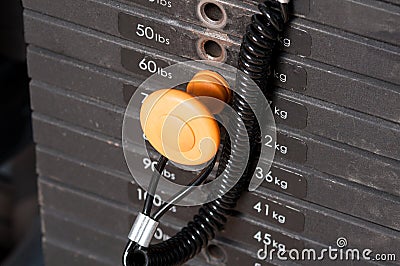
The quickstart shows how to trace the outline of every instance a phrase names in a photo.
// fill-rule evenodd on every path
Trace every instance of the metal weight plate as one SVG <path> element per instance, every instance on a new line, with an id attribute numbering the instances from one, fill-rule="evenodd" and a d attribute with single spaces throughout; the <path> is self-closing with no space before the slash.
<path id="1" fill-rule="evenodd" d="M 299 132 L 280 126 L 278 132 L 277 139 L 270 138 L 268 142 L 268 147 L 276 149 L 276 160 L 283 162 L 289 161 L 301 164 L 318 170 L 327 173 L 376 188 L 393 194 L 398 195 L 398 186 L 399 162 L 387 159 L 383 157 L 344 145 L 303 132 Z M 109 136 L 119 141 L 124 110 L 121 108 L 112 108 L 106 105 L 101 106 L 100 102 L 94 102 L 89 99 L 82 99 L 75 97 L 69 97 L 56 89 L 48 89 L 40 90 L 34 81 L 32 84 L 32 106 L 35 111 L 49 114 L 53 117 L 67 121 L 78 126 L 97 131 Z M 36 104 L 35 100 L 42 101 L 42 105 Z M 139 124 L 137 134 L 142 134 Z M 386 174 L 383 182 L 382 173 Z M 336 163 L 330 163 L 330 160 L 335 160 Z M 117 162 L 120 164 L 125 162 L 122 157 L 122 162 Z M 66 109 L 62 106 L 70 106 Z"/>
<path id="2" fill-rule="evenodd" d="M 130 212 L 124 211 L 123 208 L 117 208 L 111 204 L 103 201 L 98 201 L 94 197 L 83 194 L 65 187 L 55 185 L 48 181 L 41 179 L 40 184 L 43 199 L 48 199 L 48 202 L 43 208 L 56 210 L 64 214 L 63 216 L 70 216 L 77 220 L 85 220 L 85 224 L 89 224 L 97 228 L 102 231 L 108 232 L 112 235 L 117 235 L 124 239 L 125 234 L 117 234 L 115 228 L 121 227 L 118 225 L 111 225 L 112 218 L 118 217 L 128 225 L 131 220 Z M 399 243 L 391 232 L 381 231 L 375 236 L 371 238 L 371 234 L 377 234 L 377 228 L 371 229 L 365 227 L 344 222 L 338 217 L 330 216 L 321 222 L 320 226 L 322 231 L 325 226 L 329 227 L 333 223 L 338 222 L 342 224 L 340 227 L 335 227 L 338 231 L 328 230 L 318 238 L 323 238 L 326 242 L 321 244 L 334 245 L 337 238 L 344 233 L 349 240 L 349 245 L 353 248 L 369 248 L 383 252 L 388 252 L 397 253 L 396 247 Z M 255 237 L 257 231 L 253 234 L 251 230 L 254 226 L 255 230 L 267 231 L 271 230 L 266 223 L 258 224 L 251 221 L 245 221 L 241 219 L 233 219 L 227 226 L 225 230 L 227 236 L 231 237 L 234 235 L 239 247 L 242 243 L 247 249 L 252 245 L 255 252 L 261 245 Z M 306 240 L 306 233 L 303 234 L 305 238 L 284 232 L 281 233 L 275 232 L 274 235 L 280 235 L 280 239 L 295 236 L 296 238 Z M 296 246 L 295 242 L 288 242 L 284 243 L 291 248 L 295 247 L 299 249 L 303 248 L 303 246 Z M 378 243 L 391 243 L 394 250 L 391 251 L 383 245 Z M 76 211 L 79 209 L 86 209 L 90 207 L 92 211 L 91 215 L 84 211 Z M 222 240 L 225 236 L 224 232 L 219 235 L 218 240 Z M 238 226 L 244 230 L 240 234 L 237 231 Z M 309 246 L 308 241 L 303 242 L 305 248 Z M 126 228 L 121 231 L 129 231 L 129 226 Z M 95 219 L 99 215 L 103 219 Z M 78 200 L 83 206 L 78 206 Z M 318 241 L 317 239 L 307 238 L 311 240 Z M 230 226 L 236 233 L 231 231 Z M 110 226 L 105 225 L 108 222 Z"/>
<path id="3" fill-rule="evenodd" d="M 317 114 L 316 116 L 318 121 L 315 130 L 326 135 L 326 134 L 330 134 L 338 140 L 342 141 L 347 144 L 354 146 L 356 143 L 358 147 L 374 152 L 378 154 L 397 159 L 400 155 L 398 149 L 395 148 L 398 139 L 391 133 L 392 129 L 388 131 L 384 130 L 380 132 L 373 130 L 369 130 L 367 124 L 367 129 L 363 128 L 358 132 L 363 135 L 362 137 L 358 136 L 352 137 L 348 128 L 344 131 L 338 132 L 341 134 L 333 133 L 332 135 L 332 130 L 321 131 L 320 122 L 325 121 L 327 126 L 333 124 L 328 121 L 332 118 L 328 115 L 327 120 L 319 119 Z M 152 60 L 147 56 L 133 50 L 128 50 L 123 48 L 121 51 L 122 61 L 126 68 L 136 72 L 142 72 L 146 73 L 145 69 L 138 70 L 142 64 L 143 66 L 150 61 L 154 61 L 154 63 L 163 74 L 163 69 L 169 61 L 157 60 Z M 386 133 L 394 139 L 388 140 L 381 137 Z M 349 123 L 353 126 L 354 119 L 348 119 Z M 395 128 L 400 127 L 396 124 L 393 124 L 394 132 L 396 132 Z M 361 141 L 364 139 L 368 139 L 370 141 Z M 368 133 L 373 135 L 371 136 L 367 136 Z M 341 138 L 347 138 L 346 140 L 342 140 Z M 113 60 L 116 58 L 112 58 L 109 60 Z M 295 108 L 296 115 L 298 113 Z M 129 58 L 129 60 L 125 59 L 122 58 Z M 111 51 L 107 52 L 111 54 Z M 298 105 L 294 106 L 298 108 Z M 385 123 L 381 124 L 385 126 Z M 358 128 L 356 124 L 356 129 Z"/>
<path id="4" fill-rule="evenodd" d="M 172 21 L 173 18 L 158 16 L 148 11 L 121 5 L 115 4 L 113 9 L 111 2 L 107 5 L 99 3 L 78 0 L 74 13 L 67 13 L 68 17 L 51 13 L 49 15 L 56 17 L 60 17 L 76 24 L 139 43 L 143 43 L 148 46 L 171 53 L 176 49 L 180 56 L 189 57 L 197 54 L 196 47 L 188 46 L 187 42 L 194 40 L 201 42 L 209 40 L 217 42 L 224 47 L 232 46 L 228 43 L 240 43 L 240 38 L 220 33 L 188 23 L 177 21 L 166 25 L 165 20 Z M 337 29 L 296 18 L 282 38 L 282 48 L 285 52 L 314 60 L 378 79 L 400 85 L 400 79 L 397 74 L 399 66 L 400 48 L 392 45 L 360 37 Z M 85 10 L 90 10 L 109 25 L 106 29 L 87 16 Z M 236 60 L 231 60 L 231 52 L 228 48 L 226 58 L 228 63 L 236 64 Z M 214 54 L 214 58 L 223 56 Z M 82 10 L 82 14 L 79 14 L 78 10 Z"/>

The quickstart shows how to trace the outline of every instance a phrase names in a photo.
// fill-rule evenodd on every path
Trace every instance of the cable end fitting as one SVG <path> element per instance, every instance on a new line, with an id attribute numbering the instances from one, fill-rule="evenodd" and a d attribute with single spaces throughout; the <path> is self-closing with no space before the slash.
<path id="1" fill-rule="evenodd" d="M 145 215 L 141 213 L 140 212 L 136 219 L 128 236 L 129 239 L 134 242 L 143 247 L 148 247 L 156 231 L 159 224 L 160 223 L 156 221 Z"/>

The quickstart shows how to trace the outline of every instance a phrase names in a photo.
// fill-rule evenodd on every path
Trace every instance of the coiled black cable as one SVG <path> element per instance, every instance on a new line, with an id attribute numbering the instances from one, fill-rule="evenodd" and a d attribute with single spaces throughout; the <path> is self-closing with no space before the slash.
<path id="1" fill-rule="evenodd" d="M 226 169 L 223 175 L 224 182 L 229 182 L 230 173 L 239 173 L 243 169 L 236 169 L 236 165 L 241 165 L 236 160 L 242 160 L 241 152 L 245 152 L 240 141 L 247 136 L 253 145 L 250 149 L 251 154 L 257 153 L 259 135 L 259 127 L 255 116 L 249 106 L 257 102 L 256 88 L 247 85 L 250 78 L 254 81 L 263 89 L 264 94 L 269 95 L 268 79 L 271 73 L 271 66 L 273 58 L 273 52 L 277 45 L 279 36 L 288 20 L 287 4 L 274 0 L 268 0 L 258 6 L 261 14 L 252 15 L 252 22 L 247 28 L 240 50 L 238 66 L 246 75 L 238 75 L 236 83 L 239 93 L 233 96 L 232 107 L 242 120 L 246 128 L 238 127 L 237 121 L 230 121 L 227 125 L 234 134 L 231 138 L 232 142 L 226 140 L 220 160 L 219 173 Z M 202 206 L 191 222 L 173 237 L 159 244 L 151 245 L 147 248 L 141 247 L 132 241 L 128 243 L 124 255 L 123 266 L 157 266 L 180 265 L 194 257 L 215 237 L 215 233 L 223 228 L 227 220 L 226 216 L 230 214 L 242 194 L 247 188 L 254 171 L 256 160 L 249 163 L 244 173 L 237 184 L 220 198 Z"/>

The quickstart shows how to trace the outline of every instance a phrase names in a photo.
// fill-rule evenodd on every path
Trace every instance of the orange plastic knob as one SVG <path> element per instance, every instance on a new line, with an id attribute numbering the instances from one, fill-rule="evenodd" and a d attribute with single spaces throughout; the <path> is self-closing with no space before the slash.
<path id="1" fill-rule="evenodd" d="M 220 133 L 218 125 L 210 111 L 198 100 L 189 94 L 185 92 L 173 89 L 164 89 L 152 93 L 144 101 L 140 111 L 140 119 L 141 125 L 146 137 L 155 149 L 170 160 L 180 164 L 189 165 L 197 165 L 205 163 L 214 157 L 218 150 L 220 142 Z"/>
<path id="2" fill-rule="evenodd" d="M 232 93 L 226 80 L 222 76 L 215 72 L 208 70 L 204 70 L 198 72 L 187 85 L 187 92 L 194 96 L 206 96 L 218 99 L 226 103 L 230 101 Z M 212 113 L 217 113 L 221 111 L 224 107 L 224 103 L 217 104 L 213 103 L 215 104 L 211 105 L 206 104 Z"/>

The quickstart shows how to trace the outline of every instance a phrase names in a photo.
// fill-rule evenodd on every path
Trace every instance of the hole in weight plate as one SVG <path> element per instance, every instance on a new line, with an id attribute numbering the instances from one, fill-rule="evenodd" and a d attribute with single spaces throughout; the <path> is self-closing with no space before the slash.
<path id="1" fill-rule="evenodd" d="M 222 10 L 220 7 L 213 3 L 205 3 L 202 8 L 202 12 L 203 11 L 205 17 L 213 22 L 220 22 L 224 19 L 223 18 L 224 15 Z"/>
<path id="2" fill-rule="evenodd" d="M 210 57 L 212 58 L 210 59 L 219 59 L 222 57 L 223 53 L 223 49 L 220 44 L 212 40 L 206 40 L 204 44 L 204 50 L 207 56 Z"/>
<path id="3" fill-rule="evenodd" d="M 214 244 L 211 244 L 207 246 L 207 251 L 206 249 L 207 254 L 212 261 L 221 262 L 223 262 L 224 261 L 226 256 L 224 250 L 223 252 L 222 248 Z"/>
<path id="4" fill-rule="evenodd" d="M 227 21 L 227 16 L 226 12 L 224 8 L 220 3 L 216 2 L 213 0 L 201 0 L 198 6 L 197 7 L 197 12 L 198 16 L 203 23 L 206 24 L 207 27 L 212 28 L 222 28 L 226 25 Z"/>

